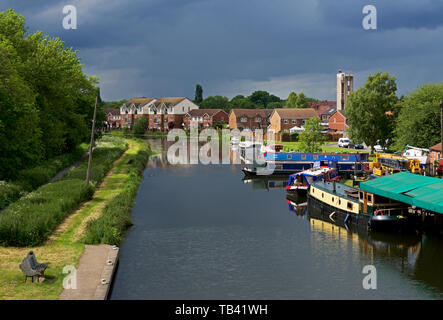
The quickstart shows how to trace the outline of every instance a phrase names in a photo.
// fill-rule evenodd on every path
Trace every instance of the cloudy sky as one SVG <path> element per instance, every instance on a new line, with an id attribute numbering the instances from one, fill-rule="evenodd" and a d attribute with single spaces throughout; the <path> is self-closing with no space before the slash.
<path id="1" fill-rule="evenodd" d="M 220 94 L 231 98 L 237 94 L 249 95 L 253 90 L 267 90 L 283 98 L 287 97 L 290 91 L 303 92 L 312 97 L 335 100 L 335 75 L 338 68 L 355 74 L 355 88 L 361 87 L 368 75 L 379 70 L 389 72 L 397 77 L 398 95 L 405 94 L 423 83 L 443 81 L 443 0 L 197 0 L 0 0 L 0 10 L 11 8 L 25 16 L 30 33 L 40 29 L 46 34 L 59 37 L 79 52 L 86 73 L 100 78 L 103 100 L 116 100 L 138 96 L 187 96 L 193 99 L 196 82 L 203 85 L 204 96 Z M 364 16 L 362 10 L 365 5 L 374 5 L 377 9 L 377 30 L 363 30 L 362 23 Z M 64 30 L 62 22 L 64 5 L 74 5 L 77 9 L 77 30 Z"/>

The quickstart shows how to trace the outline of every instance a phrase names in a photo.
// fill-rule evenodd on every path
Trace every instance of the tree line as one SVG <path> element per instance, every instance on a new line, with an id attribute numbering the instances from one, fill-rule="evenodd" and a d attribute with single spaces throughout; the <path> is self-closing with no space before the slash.
<path id="1" fill-rule="evenodd" d="M 24 17 L 10 10 L 0 12 L 0 169 L 0 179 L 14 178 L 18 170 L 34 165 L 45 159 L 72 151 L 80 143 L 88 140 L 94 108 L 94 101 L 97 94 L 97 77 L 88 77 L 83 73 L 80 59 L 72 48 L 66 48 L 60 39 L 47 37 L 40 31 L 27 35 Z M 104 117 L 104 113 L 99 113 L 99 118 Z"/>
<path id="2" fill-rule="evenodd" d="M 428 148 L 440 142 L 441 138 L 440 115 L 440 105 L 443 100 L 443 82 L 426 84 L 417 88 L 406 96 L 397 97 L 396 93 L 397 89 L 396 78 L 388 73 L 378 72 L 369 76 L 363 87 L 353 92 L 349 96 L 345 106 L 345 114 L 349 123 L 349 133 L 354 142 L 363 142 L 372 148 L 378 143 L 382 146 L 397 151 L 402 150 L 408 145 L 424 148 Z"/>
<path id="3" fill-rule="evenodd" d="M 237 95 L 231 99 L 225 96 L 217 95 L 203 98 L 203 87 L 198 83 L 196 86 L 194 102 L 200 106 L 200 108 L 209 109 L 222 109 L 228 112 L 232 109 L 271 109 L 288 107 L 286 108 L 307 108 L 309 102 L 318 102 L 318 100 L 313 98 L 307 97 L 302 91 L 298 94 L 291 92 L 286 100 L 283 99 L 266 91 L 260 90 L 252 92 L 249 96 Z"/>

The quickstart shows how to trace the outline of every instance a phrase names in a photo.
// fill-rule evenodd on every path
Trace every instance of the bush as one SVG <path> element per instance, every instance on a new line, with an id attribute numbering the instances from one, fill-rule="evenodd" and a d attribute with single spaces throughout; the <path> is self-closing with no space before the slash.
<path id="1" fill-rule="evenodd" d="M 122 192 L 106 205 L 101 216 L 94 220 L 88 222 L 85 240 L 86 244 L 103 244 L 120 245 L 123 239 L 123 235 L 132 224 L 130 216 L 134 200 L 137 194 L 139 185 L 141 181 L 141 176 L 146 165 L 149 155 L 149 150 L 147 145 L 146 150 L 142 150 L 128 159 L 128 163 L 131 164 L 129 178 L 125 184 Z"/>
<path id="2" fill-rule="evenodd" d="M 0 245 L 7 246 L 34 246 L 43 243 L 60 223 L 83 202 L 91 198 L 94 192 L 93 185 L 86 186 L 85 181 L 87 165 L 87 158 L 80 166 L 72 170 L 59 181 L 45 185 L 14 203 L 7 209 L 0 214 Z M 97 184 L 102 181 L 107 171 L 112 167 L 112 163 L 124 152 L 127 146 L 123 139 L 114 137 L 104 137 L 94 152 L 91 174 L 93 182 Z"/>
<path id="3" fill-rule="evenodd" d="M 22 187 L 13 183 L 9 183 L 4 181 L 0 181 L 0 209 L 5 207 L 14 202 L 27 193 L 22 189 Z"/>
<path id="4" fill-rule="evenodd" d="M 135 121 L 133 128 L 133 133 L 137 135 L 144 135 L 148 127 L 148 120 L 146 116 L 141 116 L 143 117 L 138 117 Z"/>

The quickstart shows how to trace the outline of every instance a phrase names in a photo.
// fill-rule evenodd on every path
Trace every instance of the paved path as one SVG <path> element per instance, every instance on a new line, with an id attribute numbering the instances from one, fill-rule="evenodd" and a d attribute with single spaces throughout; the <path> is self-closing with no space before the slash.
<path id="1" fill-rule="evenodd" d="M 112 278 L 118 259 L 118 248 L 108 245 L 86 245 L 85 250 L 79 262 L 79 265 L 77 271 L 77 289 L 64 289 L 59 298 L 61 300 L 103 300 L 107 299 Z"/>

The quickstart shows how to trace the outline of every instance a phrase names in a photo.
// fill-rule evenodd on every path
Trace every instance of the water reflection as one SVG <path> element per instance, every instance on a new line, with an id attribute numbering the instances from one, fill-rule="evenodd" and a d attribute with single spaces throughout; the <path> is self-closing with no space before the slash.
<path id="1" fill-rule="evenodd" d="M 241 166 L 229 165 L 208 166 L 194 165 L 170 166 L 164 153 L 150 159 L 132 214 L 134 224 L 121 247 L 120 263 L 112 295 L 113 299 L 362 299 L 398 299 L 442 298 L 443 276 L 440 271 L 443 266 L 443 244 L 441 239 L 424 236 L 369 233 L 365 230 L 349 229 L 331 223 L 306 205 L 306 198 L 285 194 L 286 178 L 261 177 L 245 180 L 241 171 Z M 362 268 L 369 263 L 377 267 L 378 289 L 371 291 L 362 289 Z M 167 148 L 162 140 L 155 140 L 150 142 L 154 148 Z"/>

